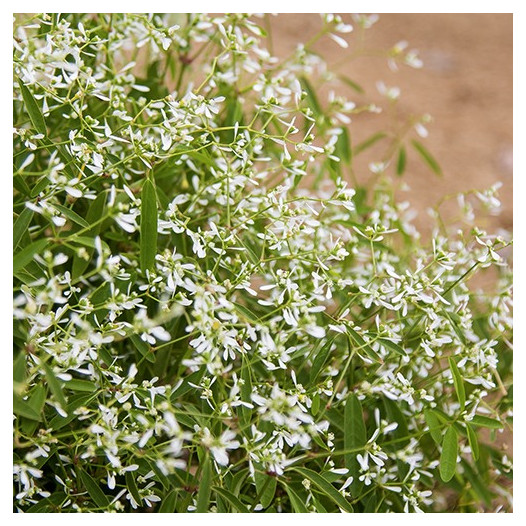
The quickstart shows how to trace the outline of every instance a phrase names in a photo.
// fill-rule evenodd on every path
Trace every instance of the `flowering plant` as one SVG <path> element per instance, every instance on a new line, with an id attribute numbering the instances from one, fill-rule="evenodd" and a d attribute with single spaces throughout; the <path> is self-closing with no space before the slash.
<path id="1" fill-rule="evenodd" d="M 286 58 L 277 58 L 265 47 L 270 18 L 244 15 L 47 14 L 14 18 L 14 449 L 15 510 L 26 512 L 114 511 L 199 512 L 370 512 L 492 509 L 497 496 L 507 510 L 512 464 L 494 438 L 511 425 L 511 272 L 505 257 L 509 234 L 487 232 L 473 225 L 477 209 L 498 209 L 497 188 L 458 195 L 460 218 L 447 225 L 436 207 L 433 240 L 424 240 L 413 223 L 411 208 L 394 197 L 409 155 L 413 155 L 438 174 L 441 168 L 422 143 L 427 117 L 412 118 L 396 132 L 379 132 L 357 145 L 350 139 L 360 113 L 381 111 L 375 104 L 351 102 L 336 91 L 343 82 L 363 96 L 356 81 L 332 73 L 311 46 L 326 36 L 342 47 L 374 24 L 376 16 L 354 15 L 349 24 L 337 16 L 323 14 L 320 32 Z M 357 182 L 352 162 L 382 140 L 385 156 L 371 159 L 372 183 L 366 186 Z M 417 53 L 400 43 L 384 53 L 391 67 L 421 67 Z M 468 280 L 483 269 L 495 269 L 494 289 L 478 290 Z M 394 105 L 400 92 L 379 82 L 378 88 Z"/>

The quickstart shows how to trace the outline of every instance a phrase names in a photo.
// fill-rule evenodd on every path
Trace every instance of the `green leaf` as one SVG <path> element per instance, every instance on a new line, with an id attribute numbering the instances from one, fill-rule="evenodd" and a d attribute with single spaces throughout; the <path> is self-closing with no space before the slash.
<path id="1" fill-rule="evenodd" d="M 23 83 L 19 78 L 18 82 L 22 95 L 27 112 L 28 113 L 32 123 L 37 132 L 46 136 L 47 134 L 47 129 L 46 125 L 45 120 L 38 104 L 33 96 L 29 90 Z"/>
<path id="2" fill-rule="evenodd" d="M 415 140 L 411 141 L 413 147 L 419 154 L 424 161 L 434 173 L 438 176 L 442 177 L 443 175 L 442 171 L 438 163 L 434 157 L 430 153 L 421 143 Z"/>
<path id="3" fill-rule="evenodd" d="M 479 446 L 478 441 L 477 434 L 473 428 L 469 423 L 466 423 L 466 427 L 468 439 L 473 458 L 474 460 L 478 460 L 479 456 Z"/>
<path id="4" fill-rule="evenodd" d="M 391 340 L 381 338 L 377 341 L 382 345 L 393 351 L 401 356 L 407 356 L 406 352 L 401 346 L 396 343 L 391 341 Z"/>
<path id="5" fill-rule="evenodd" d="M 361 403 L 355 394 L 350 394 L 347 399 L 344 412 L 344 450 L 360 449 L 364 446 L 367 440 L 366 430 Z M 353 460 L 355 459 L 357 453 L 350 453 L 345 455 L 345 463 L 346 467 L 350 468 Z"/>
<path id="6" fill-rule="evenodd" d="M 136 334 L 131 334 L 130 339 L 136 348 L 139 352 L 145 359 L 151 363 L 155 363 L 155 355 L 151 352 L 151 348 L 149 344 L 140 338 L 140 336 Z"/>
<path id="7" fill-rule="evenodd" d="M 406 446 L 410 441 L 409 437 L 410 433 L 408 427 L 407 419 L 402 410 L 400 402 L 396 402 L 386 397 L 383 397 L 383 401 L 386 411 L 387 420 L 391 422 L 395 422 L 398 424 L 397 428 L 393 431 L 391 436 L 396 439 L 396 443 L 392 445 L 396 449 Z"/>
<path id="8" fill-rule="evenodd" d="M 94 502 L 98 507 L 103 509 L 109 506 L 110 502 L 106 495 L 100 487 L 98 483 L 84 470 L 80 469 L 80 477 L 83 484 L 85 488 L 88 492 Z"/>
<path id="9" fill-rule="evenodd" d="M 33 408 L 38 415 L 40 415 L 43 409 L 45 404 L 47 391 L 44 385 L 40 384 L 35 387 L 28 400 L 28 404 Z"/>
<path id="10" fill-rule="evenodd" d="M 349 133 L 347 128 L 343 127 L 344 128 L 340 128 L 341 132 L 338 136 L 338 139 L 335 146 L 335 152 L 336 156 L 340 158 L 340 160 L 346 164 L 350 164 L 352 160 L 352 154 L 351 143 Z"/>
<path id="11" fill-rule="evenodd" d="M 442 312 L 448 319 L 453 329 L 457 335 L 459 339 L 463 344 L 467 344 L 467 340 L 463 331 L 460 326 L 461 317 L 457 313 L 453 312 L 448 312 L 445 308 Z"/>
<path id="12" fill-rule="evenodd" d="M 498 420 L 488 417 L 480 415 L 475 415 L 470 422 L 472 425 L 494 429 L 499 429 L 503 427 L 502 423 Z"/>
<path id="13" fill-rule="evenodd" d="M 319 393 L 316 393 L 312 398 L 311 412 L 313 416 L 316 416 L 319 411 L 320 407 L 320 397 Z"/>
<path id="14" fill-rule="evenodd" d="M 259 496 L 259 503 L 264 507 L 262 508 L 267 508 L 273 501 L 277 485 L 276 477 L 271 476 L 261 472 L 256 471 L 254 477 L 255 475 L 255 481 L 257 493 Z"/>
<path id="15" fill-rule="evenodd" d="M 32 261 L 35 254 L 40 253 L 44 251 L 48 244 L 48 239 L 40 239 L 32 243 L 27 246 L 14 255 L 13 260 L 13 273 L 18 272 L 23 269 Z"/>
<path id="16" fill-rule="evenodd" d="M 446 432 L 442 444 L 442 451 L 440 459 L 439 471 L 441 477 L 444 482 L 451 480 L 454 475 L 456 470 L 458 450 L 458 434 L 452 425 Z"/>
<path id="17" fill-rule="evenodd" d="M 142 270 L 153 269 L 155 261 L 155 257 L 157 252 L 157 202 L 155 189 L 151 181 L 147 179 L 143 186 L 141 194 L 141 212 L 140 235 L 140 265 Z"/>
<path id="18" fill-rule="evenodd" d="M 168 493 L 163 499 L 160 507 L 158 511 L 160 513 L 174 513 L 176 505 L 177 492 L 174 490 Z"/>
<path id="19" fill-rule="evenodd" d="M 95 392 L 97 389 L 93 382 L 85 380 L 73 379 L 66 382 L 65 386 L 70 389 L 75 391 L 84 392 Z"/>
<path id="20" fill-rule="evenodd" d="M 318 490 L 334 502 L 337 506 L 343 510 L 351 513 L 354 511 L 352 505 L 344 498 L 342 494 L 338 491 L 320 475 L 314 471 L 306 468 L 296 467 L 292 467 L 291 470 L 297 472 L 316 486 Z"/>
<path id="21" fill-rule="evenodd" d="M 106 202 L 106 192 L 101 192 L 91 204 L 86 215 L 86 222 L 91 225 L 104 216 L 104 210 Z M 72 277 L 75 278 L 79 277 L 86 269 L 94 252 L 94 245 L 87 249 L 88 256 L 87 260 L 76 255 L 73 257 L 72 273 Z M 85 238 L 94 238 L 99 234 L 102 226 L 102 222 L 98 222 L 85 233 Z"/>
<path id="22" fill-rule="evenodd" d="M 396 169 L 396 173 L 399 177 L 400 176 L 405 172 L 406 164 L 406 150 L 404 146 L 399 147 L 398 155 Z"/>
<path id="23" fill-rule="evenodd" d="M 296 513 L 309 513 L 308 509 L 305 505 L 303 499 L 299 497 L 297 493 L 288 485 L 285 485 L 285 489 L 289 497 L 292 507 L 293 511 Z"/>
<path id="24" fill-rule="evenodd" d="M 356 146 L 353 151 L 354 155 L 357 155 L 362 152 L 371 147 L 379 141 L 388 136 L 385 132 L 379 132 L 374 134 L 367 139 L 363 141 Z"/>
<path id="25" fill-rule="evenodd" d="M 448 360 L 449 361 L 450 369 L 452 373 L 454 383 L 457 396 L 462 410 L 464 410 L 466 401 L 465 394 L 465 390 L 462 378 L 459 370 L 457 365 L 455 361 L 451 356 Z"/>
<path id="26" fill-rule="evenodd" d="M 64 427 L 72 421 L 76 419 L 77 417 L 74 412 L 75 410 L 84 405 L 87 405 L 92 398 L 93 395 L 77 394 L 79 395 L 72 395 L 70 398 L 70 402 L 65 409 L 68 415 L 66 418 L 58 414 L 49 422 L 49 427 L 55 431 Z"/>
<path id="27" fill-rule="evenodd" d="M 379 363 L 383 363 L 383 361 L 373 349 L 367 344 L 362 336 L 356 331 L 350 327 L 346 327 L 348 333 L 354 342 L 358 347 L 356 351 L 360 353 L 364 352 L 373 362 Z"/>
<path id="28" fill-rule="evenodd" d="M 326 342 L 321 348 L 316 355 L 312 364 L 310 375 L 310 383 L 314 384 L 324 365 L 327 360 L 331 350 L 335 336 L 329 338 Z M 318 345 L 321 345 L 321 339 L 320 341 Z"/>
<path id="29" fill-rule="evenodd" d="M 132 472 L 128 471 L 125 474 L 126 485 L 129 491 L 133 498 L 140 507 L 142 499 L 140 494 L 134 477 Z"/>
<path id="30" fill-rule="evenodd" d="M 84 219 L 79 215 L 71 209 L 61 205 L 57 204 L 53 204 L 53 207 L 66 217 L 75 223 L 84 228 L 89 228 L 90 224 Z"/>
<path id="31" fill-rule="evenodd" d="M 481 477 L 480 473 L 475 471 L 468 462 L 462 460 L 462 465 L 464 469 L 463 472 L 464 477 L 469 481 L 472 487 L 472 491 L 480 498 L 481 498 L 488 507 L 491 506 L 491 502 L 496 495 L 489 491 L 485 481 L 483 477 Z"/>
<path id="32" fill-rule="evenodd" d="M 365 92 L 361 85 L 360 85 L 354 81 L 344 75 L 338 75 L 338 78 L 352 89 L 358 93 L 362 94 Z"/>
<path id="33" fill-rule="evenodd" d="M 49 365 L 45 363 L 41 363 L 45 373 L 48 385 L 52 393 L 60 404 L 63 409 L 67 408 L 67 402 L 62 390 L 62 388 L 58 380 Z"/>
<path id="34" fill-rule="evenodd" d="M 209 453 L 207 453 L 202 467 L 201 476 L 197 498 L 197 504 L 196 509 L 197 513 L 204 513 L 208 512 L 209 507 L 210 499 L 212 476 L 212 467 Z"/>
<path id="35" fill-rule="evenodd" d="M 253 311 L 249 309 L 245 306 L 241 304 L 234 302 L 232 302 L 234 307 L 244 318 L 251 323 L 258 323 L 259 319 L 255 316 Z"/>
<path id="36" fill-rule="evenodd" d="M 15 251 L 19 244 L 22 237 L 29 227 L 30 224 L 33 217 L 34 213 L 30 208 L 25 207 L 17 218 L 14 224 L 13 229 L 13 251 Z"/>
<path id="37" fill-rule="evenodd" d="M 309 82 L 305 77 L 301 77 L 300 79 L 303 86 L 307 94 L 307 98 L 311 108 L 313 110 L 315 118 L 319 118 L 322 114 L 323 116 L 323 111 L 320 105 L 315 91 Z"/>
<path id="38" fill-rule="evenodd" d="M 13 381 L 19 384 L 24 384 L 26 379 L 26 355 L 24 351 L 20 351 L 16 357 L 13 362 Z"/>
<path id="39" fill-rule="evenodd" d="M 436 443 L 440 444 L 442 440 L 442 435 L 441 430 L 442 426 L 438 418 L 434 412 L 430 410 L 425 410 L 424 415 L 426 422 L 429 428 L 429 432 Z"/>
<path id="40" fill-rule="evenodd" d="M 350 394 L 347 399 L 344 411 L 344 450 L 356 450 L 352 453 L 350 452 L 345 454 L 345 467 L 349 469 L 350 473 L 354 478 L 353 485 L 355 489 L 354 494 L 359 495 L 363 486 L 358 479 L 360 470 L 356 456 L 360 449 L 366 444 L 367 438 L 363 412 L 360 402 L 355 394 Z"/>
<path id="41" fill-rule="evenodd" d="M 229 502 L 233 509 L 241 513 L 248 513 L 247 506 L 246 506 L 235 496 L 227 490 L 223 488 L 218 486 L 213 487 L 214 492 L 222 497 Z"/>
<path id="42" fill-rule="evenodd" d="M 14 414 L 27 418 L 31 420 L 40 421 L 40 416 L 38 412 L 27 402 L 23 400 L 18 396 L 14 395 L 13 400 L 13 410 Z"/>
<path id="43" fill-rule="evenodd" d="M 243 363 L 241 371 L 241 379 L 243 380 L 243 384 L 241 385 L 240 390 L 241 401 L 248 403 L 251 403 L 252 386 L 251 377 L 251 369 L 246 356 L 243 356 Z M 251 409 L 242 405 L 241 404 L 240 408 L 240 419 L 243 426 L 247 426 L 250 422 L 253 415 Z"/>

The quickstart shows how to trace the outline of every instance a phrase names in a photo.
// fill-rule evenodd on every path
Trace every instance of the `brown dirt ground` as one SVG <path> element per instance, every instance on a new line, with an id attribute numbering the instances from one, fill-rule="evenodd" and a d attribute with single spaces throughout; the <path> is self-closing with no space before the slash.
<path id="1" fill-rule="evenodd" d="M 315 49 L 331 64 L 364 87 L 366 94 L 362 101 L 372 100 L 385 105 L 376 88 L 376 81 L 383 80 L 387 86 L 400 86 L 399 112 L 406 115 L 430 113 L 434 120 L 428 127 L 430 136 L 422 141 L 439 161 L 444 173 L 443 179 L 436 178 L 420 161 L 414 151 L 409 158 L 404 178 L 412 190 L 403 198 L 409 199 L 419 212 L 417 225 L 425 230 L 430 227 L 426 210 L 446 194 L 474 189 L 483 189 L 498 181 L 503 183 L 500 193 L 503 208 L 501 216 L 490 219 L 490 226 L 512 230 L 512 138 L 513 14 L 444 14 L 381 14 L 379 20 L 366 34 L 366 46 L 370 49 L 388 49 L 401 40 L 407 40 L 410 48 L 417 48 L 425 68 L 417 70 L 405 67 L 394 73 L 388 67 L 384 57 L 364 57 L 352 59 L 351 55 L 357 44 L 356 31 L 348 35 L 349 49 L 342 49 L 327 37 L 317 43 Z M 283 56 L 291 52 L 299 42 L 305 42 L 320 29 L 321 23 L 319 14 L 285 14 L 271 19 L 275 55 Z M 383 115 L 362 114 L 350 124 L 354 143 L 379 130 L 378 121 Z M 358 179 L 367 177 L 367 164 L 357 166 Z M 345 93 L 352 101 L 360 102 L 360 96 L 350 90 Z M 375 150 L 371 150 L 366 162 L 371 161 Z M 350 14 L 343 14 L 344 21 L 351 21 Z"/>

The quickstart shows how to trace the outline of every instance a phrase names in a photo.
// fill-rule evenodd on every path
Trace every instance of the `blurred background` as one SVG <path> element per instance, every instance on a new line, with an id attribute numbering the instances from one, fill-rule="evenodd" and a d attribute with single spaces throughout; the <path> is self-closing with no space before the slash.
<path id="1" fill-rule="evenodd" d="M 412 189 L 404 195 L 419 212 L 417 223 L 420 228 L 427 229 L 430 223 L 426 210 L 446 194 L 473 189 L 485 189 L 500 180 L 503 184 L 499 192 L 503 207 L 501 216 L 489 219 L 489 226 L 512 230 L 512 184 L 513 14 L 382 14 L 372 28 L 365 32 L 365 47 L 370 50 L 392 48 L 398 41 L 409 41 L 408 49 L 416 48 L 425 66 L 421 69 L 402 67 L 397 73 L 390 70 L 384 57 L 374 55 L 354 58 L 353 51 L 360 45 L 356 25 L 349 14 L 342 14 L 344 21 L 356 27 L 352 34 L 344 35 L 349 43 L 349 49 L 343 49 L 326 36 L 313 47 L 339 72 L 358 82 L 365 90 L 365 95 L 361 96 L 349 89 L 345 94 L 355 102 L 375 101 L 385 107 L 387 102 L 378 92 L 376 83 L 381 80 L 388 86 L 397 86 L 402 90 L 397 108 L 401 115 L 429 113 L 434 119 L 427 127 L 430 135 L 421 141 L 440 163 L 444 176 L 439 178 L 432 174 L 414 153 L 409 157 L 404 179 Z M 291 52 L 299 42 L 305 42 L 321 28 L 321 17 L 317 14 L 284 14 L 271 18 L 274 53 L 281 57 Z M 363 114 L 356 117 L 350 125 L 354 144 L 379 130 L 380 115 Z M 372 152 L 364 155 L 369 163 L 372 159 Z"/>

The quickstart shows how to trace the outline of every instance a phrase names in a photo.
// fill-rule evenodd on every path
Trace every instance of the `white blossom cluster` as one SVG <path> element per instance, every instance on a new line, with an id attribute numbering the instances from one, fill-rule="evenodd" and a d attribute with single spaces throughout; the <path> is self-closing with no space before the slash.
<path id="1" fill-rule="evenodd" d="M 338 79 L 311 47 L 324 36 L 344 48 L 375 23 L 377 17 L 323 15 L 320 33 L 288 57 L 276 57 L 267 47 L 268 15 L 58 15 L 19 16 L 14 22 L 15 130 L 14 383 L 15 511 L 239 511 L 432 511 L 444 505 L 445 429 L 456 430 L 456 492 L 469 491 L 490 507 L 495 493 L 509 495 L 499 481 L 511 471 L 509 458 L 496 447 L 475 439 L 479 427 L 507 428 L 512 416 L 509 387 L 512 310 L 511 272 L 506 261 L 509 234 L 487 232 L 472 226 L 476 207 L 498 209 L 497 189 L 458 196 L 462 221 L 448 229 L 439 220 L 431 242 L 421 240 L 407 203 L 396 201 L 387 171 L 391 160 L 373 161 L 371 171 L 381 179 L 368 193 L 354 178 L 348 132 L 360 112 L 379 112 L 376 106 L 337 95 Z M 421 66 L 419 56 L 402 41 L 384 54 L 391 68 Z M 499 275 L 492 291 L 474 289 L 469 279 L 484 268 Z M 424 137 L 426 118 L 413 122 L 413 131 Z M 400 93 L 379 83 L 379 90 L 392 100 Z M 476 479 L 488 476 L 490 490 L 477 490 Z M 314 89 L 322 82 L 332 87 L 328 98 Z"/>

